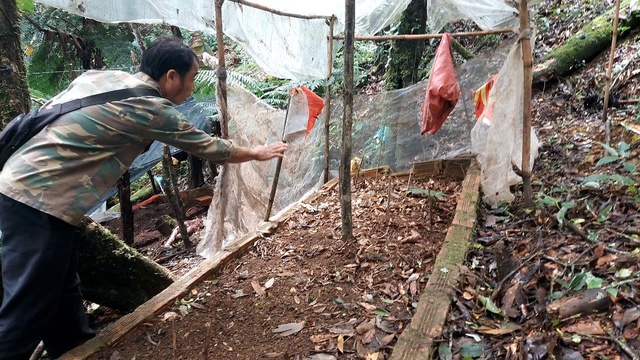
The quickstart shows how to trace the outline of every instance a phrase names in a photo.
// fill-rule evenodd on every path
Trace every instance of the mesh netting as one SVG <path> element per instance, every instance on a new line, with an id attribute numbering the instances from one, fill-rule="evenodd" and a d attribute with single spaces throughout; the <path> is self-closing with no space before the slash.
<path id="1" fill-rule="evenodd" d="M 408 170 L 414 162 L 442 158 L 448 158 L 470 152 L 470 133 L 475 123 L 473 97 L 473 92 L 496 73 L 506 57 L 508 47 L 504 46 L 489 55 L 471 60 L 456 68 L 456 75 L 462 94 L 458 104 L 440 130 L 434 135 L 420 136 L 421 108 L 427 85 L 425 81 L 405 89 L 383 92 L 373 95 L 359 95 L 354 98 L 353 136 L 353 157 L 362 158 L 362 168 L 388 166 L 394 171 Z M 265 215 L 277 160 L 266 162 L 251 162 L 225 166 L 223 180 L 218 182 L 214 199 L 208 213 L 206 234 L 198 246 L 198 253 L 206 257 L 213 255 L 222 245 L 230 242 L 262 221 Z M 318 120 L 314 128 L 306 139 L 302 136 L 289 140 L 289 148 L 283 162 L 273 207 L 274 213 L 297 201 L 308 192 L 321 184 L 324 165 L 324 134 L 325 112 Z M 272 109 L 244 90 L 230 89 L 228 97 L 230 115 L 230 133 L 233 140 L 244 147 L 278 140 L 282 133 L 286 111 Z M 341 97 L 333 97 L 332 102 L 330 128 L 330 178 L 336 177 L 340 156 L 340 146 L 343 106 Z"/>

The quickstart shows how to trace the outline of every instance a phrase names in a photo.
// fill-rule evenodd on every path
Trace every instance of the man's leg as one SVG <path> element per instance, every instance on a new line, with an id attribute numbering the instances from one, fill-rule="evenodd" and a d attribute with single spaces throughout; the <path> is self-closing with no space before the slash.
<path id="1" fill-rule="evenodd" d="M 80 279 L 77 274 L 77 252 L 78 236 L 74 231 L 73 242 L 72 257 L 65 281 L 62 298 L 50 324 L 45 333 L 43 339 L 45 346 L 50 357 L 55 359 L 76 346 L 95 336 L 95 334 L 89 326 L 86 315 L 80 290 Z"/>
<path id="2" fill-rule="evenodd" d="M 28 359 L 33 350 L 41 340 L 62 322 L 74 322 L 72 326 L 76 327 L 80 321 L 72 318 L 63 318 L 67 307 L 79 307 L 78 312 L 83 312 L 79 291 L 75 295 L 72 283 L 78 279 L 69 277 L 70 267 L 74 265 L 74 227 L 58 219 L 15 201 L 0 194 L 0 229 L 2 233 L 2 278 L 4 290 L 3 304 L 0 308 L 0 360 L 17 360 Z M 82 340 L 77 337 L 83 330 L 76 330 L 66 334 L 67 329 L 59 328 L 59 336 L 76 345 Z M 69 350 L 58 348 L 57 339 L 48 340 L 54 353 Z M 72 303 L 64 303 L 70 299 L 64 294 L 71 294 Z"/>

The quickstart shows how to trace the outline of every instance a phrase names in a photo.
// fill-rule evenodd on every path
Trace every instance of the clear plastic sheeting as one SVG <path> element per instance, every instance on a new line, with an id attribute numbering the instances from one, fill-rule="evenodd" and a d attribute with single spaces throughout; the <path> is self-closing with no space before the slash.
<path id="1" fill-rule="evenodd" d="M 250 162 L 226 165 L 214 190 L 214 197 L 205 223 L 207 231 L 197 248 L 198 253 L 206 257 L 213 255 L 222 245 L 228 243 L 255 226 L 264 219 L 275 172 L 277 159 L 265 162 Z M 274 213 L 299 199 L 308 191 L 320 185 L 324 166 L 322 131 L 321 125 L 317 124 L 305 140 L 303 131 L 291 135 L 288 139 L 289 147 L 281 167 L 276 195 L 273 206 Z M 240 146 L 249 146 L 277 141 L 282 137 L 285 114 L 285 110 L 276 110 L 263 103 L 253 95 L 241 89 L 229 88 L 228 101 L 231 118 L 229 128 L 232 140 Z"/>
<path id="2" fill-rule="evenodd" d="M 328 71 L 328 38 L 329 28 L 326 19 L 307 20 L 278 15 L 227 0 L 222 7 L 223 25 L 225 34 L 239 43 L 266 72 L 273 76 L 290 79 L 305 80 L 326 78 Z M 62 9 L 71 13 L 103 22 L 164 23 L 211 34 L 215 33 L 215 17 L 214 0 L 183 0 L 179 1 L 161 0 L 39 0 L 40 3 Z M 364 35 L 373 35 L 398 19 L 411 0 L 356 0 L 356 33 Z M 308 16 L 336 16 L 335 33 L 339 34 L 343 30 L 345 5 L 343 0 L 327 0 L 320 2 L 309 2 L 294 0 L 253 0 L 254 3 L 285 12 Z"/>
<path id="3" fill-rule="evenodd" d="M 519 11 L 516 3 L 512 1 L 498 0 L 428 0 L 427 5 L 427 12 L 429 29 L 433 33 L 439 33 L 446 24 L 455 21 L 465 19 L 471 20 L 484 30 L 507 28 L 512 28 L 517 27 L 519 19 L 518 17 Z"/>
<path id="4" fill-rule="evenodd" d="M 225 26 L 224 33 L 240 44 L 245 50 L 263 70 L 271 75 L 282 78 L 307 80 L 326 78 L 328 73 L 328 45 L 329 27 L 324 19 L 304 19 L 284 17 L 257 9 L 226 1 L 223 11 L 223 22 Z"/>
<path id="5" fill-rule="evenodd" d="M 489 101 L 494 103 L 493 113 L 490 121 L 477 121 L 471 133 L 472 149 L 477 155 L 477 160 L 481 168 L 481 184 L 484 195 L 483 200 L 494 207 L 501 201 L 509 202 L 515 199 L 509 187 L 518 183 L 521 179 L 512 169 L 513 163 L 520 168 L 522 163 L 523 109 L 523 63 L 521 46 L 518 42 L 512 48 L 507 59 L 499 73 L 498 77 L 488 95 Z M 532 167 L 538 152 L 538 140 L 532 128 L 531 137 L 530 163 Z"/>
<path id="6" fill-rule="evenodd" d="M 421 108 L 427 85 L 426 81 L 407 88 L 370 95 L 359 95 L 354 97 L 352 156 L 362 158 L 362 168 L 388 166 L 394 171 L 409 170 L 414 162 L 470 154 L 470 133 L 475 123 L 472 92 L 499 70 L 507 52 L 507 47 L 497 50 L 487 57 L 477 57 L 456 68 L 456 75 L 462 94 L 458 104 L 436 135 L 420 136 Z M 197 249 L 199 254 L 206 257 L 214 255 L 218 249 L 255 227 L 264 219 L 277 161 L 273 160 L 266 162 L 253 162 L 226 165 L 224 180 L 217 183 L 212 203 L 206 221 L 207 230 Z M 298 132 L 298 137 L 288 138 L 289 148 L 283 161 L 273 206 L 272 216 L 298 200 L 321 184 L 324 168 L 324 124 L 326 120 L 324 112 L 320 117 L 308 137 L 304 139 L 304 132 Z M 249 146 L 278 140 L 282 135 L 286 110 L 274 109 L 260 102 L 257 98 L 243 90 L 230 88 L 228 95 L 229 108 L 231 113 L 230 133 L 234 141 L 240 145 Z M 330 178 L 336 177 L 340 159 L 340 144 L 343 108 L 342 97 L 333 97 L 332 102 L 330 129 Z"/>

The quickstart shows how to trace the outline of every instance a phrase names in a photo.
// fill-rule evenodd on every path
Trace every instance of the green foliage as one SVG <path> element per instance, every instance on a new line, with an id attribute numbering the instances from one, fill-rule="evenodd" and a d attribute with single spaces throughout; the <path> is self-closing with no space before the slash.
<path id="1" fill-rule="evenodd" d="M 32 90 L 43 98 L 48 98 L 52 97 L 68 86 L 72 79 L 71 72 L 67 70 L 68 63 L 64 57 L 59 55 L 61 51 L 59 43 L 45 42 L 36 48 L 30 58 L 27 76 L 28 82 Z"/>
<path id="2" fill-rule="evenodd" d="M 379 71 L 379 67 L 375 65 L 380 59 L 384 51 L 384 47 L 380 48 L 375 43 L 362 41 L 359 41 L 354 43 L 354 88 L 358 89 L 368 84 L 369 77 L 373 74 Z M 331 81 L 331 87 L 339 91 L 343 88 L 344 80 L 344 49 L 340 49 L 336 54 L 334 61 L 333 74 Z"/>
<path id="3" fill-rule="evenodd" d="M 324 80 L 294 81 L 283 79 L 278 79 L 270 77 L 260 80 L 247 74 L 227 70 L 227 82 L 228 86 L 235 86 L 246 89 L 258 97 L 267 104 L 277 108 L 286 108 L 290 90 L 296 87 L 305 86 L 321 96 L 324 90 Z M 201 70 L 196 78 L 197 99 L 202 94 L 208 95 L 212 94 L 215 95 L 215 90 L 217 79 L 217 75 L 215 70 Z"/>
<path id="4" fill-rule="evenodd" d="M 625 142 L 619 142 L 617 150 L 614 148 L 602 143 L 601 144 L 609 154 L 609 156 L 605 156 L 596 163 L 596 167 L 617 162 L 622 162 L 629 156 L 630 152 L 631 146 Z M 629 169 L 632 174 L 636 170 L 634 164 L 626 163 L 625 169 Z"/>
<path id="5" fill-rule="evenodd" d="M 17 0 L 17 8 L 28 13 L 32 13 L 34 11 L 35 3 L 34 5 L 34 0 Z"/>
<path id="6" fill-rule="evenodd" d="M 26 57 L 27 75 L 32 92 L 40 94 L 44 97 L 51 97 L 66 88 L 72 79 L 85 71 L 80 54 L 89 52 L 90 60 L 84 59 L 85 67 L 89 62 L 91 67 L 102 66 L 103 61 L 108 69 L 116 69 L 135 73 L 141 54 L 141 50 L 133 34 L 130 24 L 111 24 L 95 22 L 66 12 L 59 9 L 38 4 L 29 16 L 30 21 L 21 19 L 21 31 L 23 48 L 33 48 L 33 53 Z M 141 27 L 144 38 L 150 41 L 159 36 L 168 34 L 168 30 L 159 25 Z M 74 46 L 75 42 L 68 37 L 70 35 L 79 36 L 87 46 L 81 52 Z"/>

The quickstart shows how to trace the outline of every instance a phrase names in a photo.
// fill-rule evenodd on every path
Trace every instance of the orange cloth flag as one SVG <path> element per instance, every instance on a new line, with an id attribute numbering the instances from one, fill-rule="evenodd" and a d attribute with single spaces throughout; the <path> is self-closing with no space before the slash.
<path id="1" fill-rule="evenodd" d="M 318 116 L 320 115 L 324 107 L 324 100 L 320 97 L 304 86 L 301 86 L 290 90 L 291 99 L 289 105 L 287 122 L 285 130 L 285 140 L 304 131 L 306 138 L 314 126 Z"/>
<path id="2" fill-rule="evenodd" d="M 307 101 L 309 109 L 309 115 L 308 119 L 306 132 L 305 137 L 308 135 L 314 126 L 316 121 L 318 117 L 322 112 L 324 107 L 324 100 L 306 87 L 304 86 L 299 86 L 307 96 Z"/>
<path id="3" fill-rule="evenodd" d="M 484 112 L 486 117 L 490 122 L 492 115 L 493 111 L 494 103 L 489 97 L 490 92 L 498 77 L 498 74 L 496 74 L 487 82 L 474 92 L 473 97 L 474 102 L 475 106 L 475 116 L 478 121 Z"/>
<path id="4" fill-rule="evenodd" d="M 424 101 L 422 105 L 422 119 L 421 134 L 427 133 L 431 134 L 435 134 L 440 128 L 457 103 L 460 96 L 460 89 L 456 81 L 455 76 L 453 61 L 450 50 L 450 44 L 452 40 L 452 36 L 446 32 L 443 36 L 435 57 L 431 70 L 430 76 Z"/>

